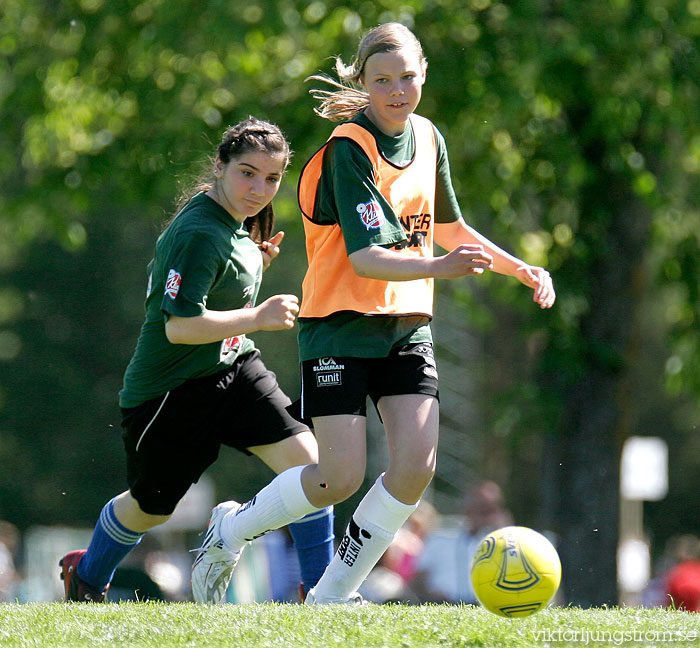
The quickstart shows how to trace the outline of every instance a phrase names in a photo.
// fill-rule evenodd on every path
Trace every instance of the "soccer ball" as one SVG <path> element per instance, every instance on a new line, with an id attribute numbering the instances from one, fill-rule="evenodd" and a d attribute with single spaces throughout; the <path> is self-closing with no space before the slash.
<path id="1" fill-rule="evenodd" d="M 471 565 L 471 578 L 473 589 L 480 603 L 491 612 L 506 617 L 527 617 L 545 607 L 557 591 L 561 578 L 561 564 L 554 546 L 541 534 L 529 528 L 516 526 L 508 526 L 488 534 L 480 543 Z"/>

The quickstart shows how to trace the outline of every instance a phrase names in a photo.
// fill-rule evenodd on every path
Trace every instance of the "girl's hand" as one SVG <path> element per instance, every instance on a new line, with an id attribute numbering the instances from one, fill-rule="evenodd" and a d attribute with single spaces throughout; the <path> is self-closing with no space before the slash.
<path id="1" fill-rule="evenodd" d="M 483 274 L 485 270 L 490 270 L 493 266 L 493 259 L 491 255 L 487 253 L 481 245 L 475 244 L 460 244 L 445 256 L 435 258 L 435 263 L 438 267 L 438 271 L 434 276 L 442 278 L 455 278 L 470 275 L 476 275 Z"/>
<path id="2" fill-rule="evenodd" d="M 550 308 L 555 302 L 556 296 L 551 277 L 549 273 L 544 268 L 524 265 L 517 268 L 515 276 L 525 285 L 534 289 L 533 301 L 541 306 L 541 308 Z"/>
<path id="3" fill-rule="evenodd" d="M 295 322 L 296 316 L 299 310 L 298 298 L 295 295 L 285 294 L 274 295 L 255 307 L 256 315 L 257 330 L 268 330 L 266 331 L 289 329 L 293 327 Z"/>
<path id="4" fill-rule="evenodd" d="M 262 253 L 263 261 L 263 270 L 266 270 L 269 266 L 272 260 L 278 256 L 280 251 L 279 245 L 284 237 L 285 233 L 281 231 L 276 234 L 268 241 L 263 241 L 259 246 Z"/>

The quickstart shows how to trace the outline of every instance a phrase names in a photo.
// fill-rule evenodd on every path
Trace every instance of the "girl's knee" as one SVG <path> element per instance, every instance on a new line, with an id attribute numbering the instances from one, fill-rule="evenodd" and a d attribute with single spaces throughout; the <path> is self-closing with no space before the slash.
<path id="1" fill-rule="evenodd" d="M 426 489 L 433 479 L 435 472 L 435 467 L 434 463 L 418 463 L 414 465 L 401 465 L 397 470 L 393 471 L 395 480 L 406 485 L 410 485 L 411 490 L 421 493 Z"/>
<path id="2" fill-rule="evenodd" d="M 362 484 L 364 475 L 359 476 L 355 475 L 339 475 L 329 479 L 324 484 L 324 494 L 331 500 L 334 505 L 344 501 L 357 492 Z"/>

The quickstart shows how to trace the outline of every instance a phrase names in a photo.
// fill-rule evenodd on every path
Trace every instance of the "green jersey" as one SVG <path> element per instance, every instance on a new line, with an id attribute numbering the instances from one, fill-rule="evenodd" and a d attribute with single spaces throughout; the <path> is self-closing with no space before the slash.
<path id="1" fill-rule="evenodd" d="M 347 139 L 334 139 L 327 146 L 317 193 L 314 221 L 318 223 L 337 223 L 341 227 L 348 255 L 372 245 L 391 247 L 406 244 L 405 230 L 389 203 L 376 186 L 372 164 L 358 143 Z M 429 319 L 421 316 L 365 315 L 352 312 L 341 312 L 322 319 L 300 317 L 298 337 L 301 361 L 328 356 L 385 357 L 396 346 L 409 343 L 432 342 Z M 435 204 L 435 222 L 443 223 L 457 221 L 462 216 L 452 185 L 445 140 L 436 128 L 437 158 Z M 404 167 L 413 159 L 416 153 L 412 128 L 407 127 L 401 135 L 393 136 L 383 133 L 361 112 L 351 120 L 361 125 L 371 132 L 383 157 L 395 166 Z M 374 201 L 380 204 L 384 217 L 379 227 L 366 228 L 357 217 L 356 205 Z"/>
<path id="2" fill-rule="evenodd" d="M 146 315 L 133 356 L 126 370 L 123 388 L 120 392 L 120 406 L 133 407 L 167 392 L 189 380 L 209 375 L 230 366 L 237 357 L 255 350 L 253 342 L 244 335 L 235 336 L 222 341 L 199 345 L 171 344 L 165 335 L 165 323 L 169 316 L 196 317 L 208 310 L 230 310 L 253 307 L 258 294 L 263 269 L 262 256 L 257 245 L 251 240 L 245 225 L 234 220 L 224 208 L 201 192 L 187 204 L 158 238 L 154 257 L 148 266 L 149 281 L 145 305 Z"/>

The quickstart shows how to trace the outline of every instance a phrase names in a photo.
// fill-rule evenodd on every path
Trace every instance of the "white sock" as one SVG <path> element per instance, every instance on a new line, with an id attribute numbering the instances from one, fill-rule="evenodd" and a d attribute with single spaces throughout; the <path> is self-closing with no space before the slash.
<path id="1" fill-rule="evenodd" d="M 248 542 L 269 532 L 293 522 L 310 513 L 320 510 L 310 503 L 304 492 L 301 480 L 301 474 L 305 466 L 299 466 L 286 470 L 278 475 L 249 501 L 236 511 L 229 512 L 221 520 L 219 532 L 226 548 L 232 551 L 238 551 Z"/>
<path id="2" fill-rule="evenodd" d="M 322 603 L 335 599 L 347 598 L 359 588 L 391 543 L 396 533 L 417 507 L 418 503 L 411 505 L 404 504 L 392 496 L 383 485 L 382 474 L 361 501 L 352 517 L 348 527 L 332 560 L 314 590 L 314 596 L 317 602 Z"/>

